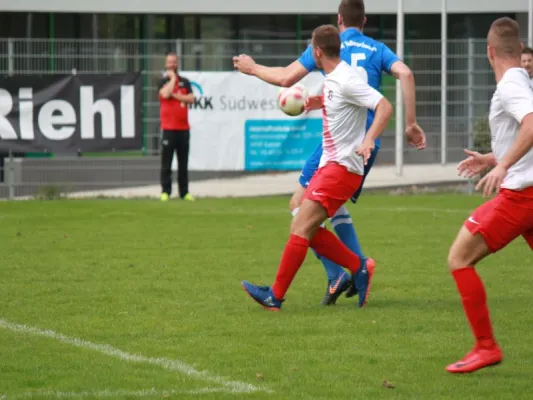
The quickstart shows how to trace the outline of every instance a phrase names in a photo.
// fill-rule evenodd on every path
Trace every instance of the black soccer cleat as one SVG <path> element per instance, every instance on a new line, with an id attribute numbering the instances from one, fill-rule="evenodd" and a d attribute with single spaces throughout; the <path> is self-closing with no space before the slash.
<path id="1" fill-rule="evenodd" d="M 336 279 L 328 282 L 328 284 L 322 304 L 326 306 L 331 305 L 335 305 L 338 298 L 344 292 L 350 289 L 352 285 L 352 281 L 346 272 L 344 272 Z"/>

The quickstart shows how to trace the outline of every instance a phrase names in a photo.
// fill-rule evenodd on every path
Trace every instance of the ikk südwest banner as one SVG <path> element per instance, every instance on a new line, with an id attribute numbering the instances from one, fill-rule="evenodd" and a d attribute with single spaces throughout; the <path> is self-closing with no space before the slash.
<path id="1" fill-rule="evenodd" d="M 179 73 L 191 81 L 196 100 L 190 107 L 191 142 L 189 168 L 193 170 L 294 170 L 301 169 L 305 161 L 321 140 L 322 128 L 322 120 L 320 110 L 296 117 L 288 117 L 277 107 L 277 98 L 280 88 L 266 83 L 256 78 L 236 72 L 188 72 L 184 71 Z M 321 94 L 323 77 L 319 72 L 314 72 L 301 81 L 308 89 L 311 94 Z M 172 169 L 176 169 L 175 157 Z"/>
<path id="2" fill-rule="evenodd" d="M 142 126 L 141 122 L 142 100 L 141 96 L 142 85 L 140 72 L 108 75 L 73 75 L 21 76 L 3 77 L 0 81 L 0 150 L 11 150 L 15 152 L 40 152 L 65 153 L 101 151 L 132 150 L 142 148 Z"/>

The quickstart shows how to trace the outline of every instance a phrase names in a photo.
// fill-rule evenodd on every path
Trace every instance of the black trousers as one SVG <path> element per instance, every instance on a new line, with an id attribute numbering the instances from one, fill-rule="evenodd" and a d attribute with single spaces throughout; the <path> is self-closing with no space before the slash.
<path id="1" fill-rule="evenodd" d="M 171 169 L 174 152 L 177 157 L 178 172 L 177 177 L 179 194 L 181 198 L 188 194 L 188 164 L 190 141 L 190 133 L 188 130 L 184 131 L 172 130 L 163 130 L 161 164 L 161 180 L 162 192 L 172 195 L 172 173 Z"/>

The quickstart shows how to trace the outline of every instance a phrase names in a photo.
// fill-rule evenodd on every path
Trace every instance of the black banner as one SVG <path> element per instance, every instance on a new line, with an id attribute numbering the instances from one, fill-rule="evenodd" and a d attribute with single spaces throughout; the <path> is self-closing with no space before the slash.
<path id="1" fill-rule="evenodd" d="M 142 149 L 142 140 L 141 110 L 142 104 L 142 83 L 140 73 L 105 75 L 68 75 L 0 77 L 0 151 L 67 153 Z"/>

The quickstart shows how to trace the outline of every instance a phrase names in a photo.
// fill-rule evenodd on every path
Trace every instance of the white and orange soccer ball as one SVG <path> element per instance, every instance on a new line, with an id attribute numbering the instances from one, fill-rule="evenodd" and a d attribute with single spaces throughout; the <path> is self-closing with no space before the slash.
<path id="1" fill-rule="evenodd" d="M 286 114 L 290 116 L 298 116 L 304 112 L 304 104 L 309 94 L 307 89 L 303 84 L 298 83 L 288 88 L 281 88 L 278 95 L 278 105 L 281 110 Z"/>

